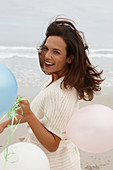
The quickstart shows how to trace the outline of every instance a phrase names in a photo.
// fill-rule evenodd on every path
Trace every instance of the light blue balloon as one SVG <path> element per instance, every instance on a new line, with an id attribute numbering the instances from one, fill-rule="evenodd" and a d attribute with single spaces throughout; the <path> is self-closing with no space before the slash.
<path id="1" fill-rule="evenodd" d="M 0 63 L 0 117 L 2 116 L 10 110 L 15 102 L 17 97 L 17 84 L 16 79 L 11 71 L 4 65 Z"/>

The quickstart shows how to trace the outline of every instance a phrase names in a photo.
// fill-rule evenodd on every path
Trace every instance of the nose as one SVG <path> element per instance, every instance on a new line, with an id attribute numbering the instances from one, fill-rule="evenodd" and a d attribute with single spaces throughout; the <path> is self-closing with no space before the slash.
<path id="1" fill-rule="evenodd" d="M 48 50 L 45 55 L 45 59 L 51 59 L 52 57 L 52 52 L 49 50 Z"/>

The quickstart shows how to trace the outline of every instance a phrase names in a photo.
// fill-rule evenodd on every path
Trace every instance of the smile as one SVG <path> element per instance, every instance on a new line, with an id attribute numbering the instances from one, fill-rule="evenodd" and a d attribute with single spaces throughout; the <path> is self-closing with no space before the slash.
<path id="1" fill-rule="evenodd" d="M 52 63 L 45 61 L 45 65 L 48 66 L 53 66 L 55 64 L 53 63 Z"/>

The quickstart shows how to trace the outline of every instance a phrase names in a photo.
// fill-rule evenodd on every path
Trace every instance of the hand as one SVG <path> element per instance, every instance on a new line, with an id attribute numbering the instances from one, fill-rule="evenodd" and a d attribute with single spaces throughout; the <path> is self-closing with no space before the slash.
<path id="1" fill-rule="evenodd" d="M 28 100 L 23 100 L 19 102 L 19 106 L 22 107 L 15 112 L 20 115 L 21 115 L 26 118 L 28 115 L 29 117 L 31 112 L 32 112 L 30 108 L 30 105 Z"/>

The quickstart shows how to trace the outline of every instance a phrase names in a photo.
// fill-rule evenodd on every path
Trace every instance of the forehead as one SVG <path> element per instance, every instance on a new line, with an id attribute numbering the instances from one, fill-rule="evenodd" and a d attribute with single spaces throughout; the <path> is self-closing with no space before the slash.
<path id="1" fill-rule="evenodd" d="M 50 48 L 55 48 L 62 49 L 66 49 L 66 44 L 62 37 L 58 36 L 49 36 L 46 41 L 45 44 L 47 46 Z"/>

